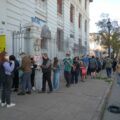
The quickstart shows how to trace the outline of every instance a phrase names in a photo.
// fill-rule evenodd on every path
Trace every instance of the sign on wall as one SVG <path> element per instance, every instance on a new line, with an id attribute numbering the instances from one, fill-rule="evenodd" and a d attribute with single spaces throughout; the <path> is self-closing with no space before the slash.
<path id="1" fill-rule="evenodd" d="M 5 51 L 6 47 L 6 35 L 0 35 L 0 52 L 1 52 Z"/>
<path id="2" fill-rule="evenodd" d="M 35 23 L 41 27 L 45 25 L 46 23 L 47 22 L 43 20 L 35 16 L 36 17 L 31 17 L 32 23 Z"/>

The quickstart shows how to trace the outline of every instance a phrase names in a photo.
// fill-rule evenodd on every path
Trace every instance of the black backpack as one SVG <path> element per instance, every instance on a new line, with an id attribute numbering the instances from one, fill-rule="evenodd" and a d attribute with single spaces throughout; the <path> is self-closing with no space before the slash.
<path id="1" fill-rule="evenodd" d="M 94 69 L 96 69 L 97 65 L 97 63 L 95 59 L 91 58 L 89 61 L 89 68 Z"/>

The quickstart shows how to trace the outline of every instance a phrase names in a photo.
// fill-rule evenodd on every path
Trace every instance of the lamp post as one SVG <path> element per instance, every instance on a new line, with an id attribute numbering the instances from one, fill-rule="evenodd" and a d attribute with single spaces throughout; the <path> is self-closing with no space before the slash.
<path id="1" fill-rule="evenodd" d="M 112 26 L 109 18 L 107 23 L 108 33 L 108 37 L 109 35 L 108 42 L 108 54 L 111 59 L 111 54 L 110 41 L 110 36 L 111 26 Z"/>

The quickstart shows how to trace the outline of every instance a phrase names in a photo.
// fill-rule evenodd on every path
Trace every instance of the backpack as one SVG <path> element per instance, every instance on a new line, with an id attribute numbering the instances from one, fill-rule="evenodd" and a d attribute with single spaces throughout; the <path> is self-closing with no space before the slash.
<path id="1" fill-rule="evenodd" d="M 93 69 L 95 69 L 97 66 L 96 60 L 92 58 L 92 59 L 89 60 L 89 67 Z"/>

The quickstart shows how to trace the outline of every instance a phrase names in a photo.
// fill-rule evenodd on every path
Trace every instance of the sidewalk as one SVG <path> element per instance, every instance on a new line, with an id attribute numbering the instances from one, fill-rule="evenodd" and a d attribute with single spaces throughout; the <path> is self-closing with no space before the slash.
<path id="1" fill-rule="evenodd" d="M 105 98 L 106 94 L 110 87 L 110 84 L 102 80 L 89 79 L 85 81 L 87 82 L 78 82 L 80 83 L 76 85 L 72 85 L 70 88 L 66 88 L 65 85 L 64 81 L 62 81 L 61 87 L 60 91 L 51 93 L 51 94 L 46 93 L 44 94 L 32 93 L 32 95 L 18 96 L 15 94 L 13 94 L 13 97 L 12 97 L 16 104 L 16 107 L 7 109 L 8 108 L 1 108 L 0 106 L 0 119 L 3 120 L 98 120 L 99 116 L 101 112 L 102 103 L 104 98 Z"/>
<path id="2" fill-rule="evenodd" d="M 118 86 L 116 82 L 116 78 L 115 77 L 115 81 L 112 89 L 111 92 L 108 103 L 106 107 L 104 115 L 103 120 L 120 120 L 120 114 L 114 113 L 109 112 L 107 109 L 109 105 L 114 105 L 120 107 L 120 86 Z"/>

